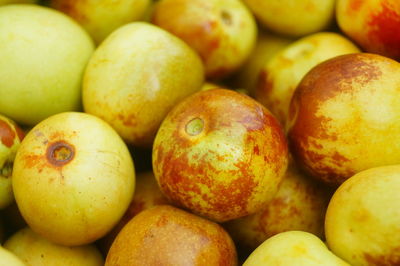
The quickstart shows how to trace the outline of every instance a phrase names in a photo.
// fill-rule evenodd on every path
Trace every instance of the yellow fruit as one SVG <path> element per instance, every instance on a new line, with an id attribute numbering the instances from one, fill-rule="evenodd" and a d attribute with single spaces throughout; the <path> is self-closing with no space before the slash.
<path id="1" fill-rule="evenodd" d="M 286 170 L 288 159 L 288 154 L 285 137 L 279 124 L 273 116 L 260 104 L 248 96 L 227 89 L 214 89 L 199 92 L 187 98 L 176 106 L 168 115 L 163 122 L 157 134 L 153 147 L 153 170 L 162 191 L 173 203 L 188 209 L 198 214 L 220 222 L 238 218 L 255 212 L 261 209 L 275 194 Z"/>
<path id="2" fill-rule="evenodd" d="M 123 138 L 127 142 L 134 145 L 150 147 L 160 124 L 170 109 L 182 99 L 199 90 L 204 80 L 203 66 L 199 57 L 182 41 L 171 34 L 155 26 L 142 22 L 135 22 L 126 25 L 113 32 L 96 50 L 89 63 L 85 73 L 83 88 L 83 104 L 86 112 L 97 116 L 108 122 Z"/>
<path id="3" fill-rule="evenodd" d="M 63 245 L 80 245 L 92 242 L 103 236 L 115 225 L 125 212 L 133 196 L 135 181 L 134 166 L 128 150 L 124 142 L 110 126 L 98 118 L 88 114 L 71 112 L 67 112 L 52 116 L 35 126 L 26 136 L 20 146 L 15 159 L 12 182 L 16 202 L 22 215 L 33 231 L 55 243 Z"/>
<path id="4" fill-rule="evenodd" d="M 17 256 L 0 245 L 0 265 L 11 266 L 26 266 L 26 264 L 20 260 Z"/>

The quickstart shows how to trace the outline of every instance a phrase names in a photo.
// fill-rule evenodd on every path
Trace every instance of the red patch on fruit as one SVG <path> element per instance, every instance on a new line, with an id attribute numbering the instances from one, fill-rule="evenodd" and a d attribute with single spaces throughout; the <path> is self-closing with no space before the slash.
<path id="1" fill-rule="evenodd" d="M 350 12 L 356 12 L 360 10 L 361 8 L 361 7 L 365 1 L 366 0 L 350 0 L 348 6 L 349 13 Z"/>
<path id="2" fill-rule="evenodd" d="M 367 23 L 370 30 L 369 30 L 368 34 L 369 42 L 364 45 L 367 51 L 379 53 L 392 58 L 398 60 L 400 59 L 400 2 L 394 1 L 390 1 L 393 3 L 389 3 L 389 1 L 381 1 L 382 5 L 380 12 L 372 14 L 370 19 Z"/>
<path id="3" fill-rule="evenodd" d="M 1 141 L 5 146 L 10 147 L 14 144 L 14 140 L 16 135 L 14 131 L 9 124 L 5 121 L 0 119 L 0 137 Z"/>

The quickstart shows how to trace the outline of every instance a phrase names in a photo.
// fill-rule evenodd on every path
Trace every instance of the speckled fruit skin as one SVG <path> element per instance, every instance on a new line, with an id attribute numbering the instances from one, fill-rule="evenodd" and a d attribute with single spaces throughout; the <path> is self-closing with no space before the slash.
<path id="1" fill-rule="evenodd" d="M 97 44 L 101 43 L 112 31 L 125 24 L 130 22 L 140 20 L 144 15 L 151 2 L 150 0 L 121 0 L 117 1 L 113 0 L 104 0 L 100 1 L 96 0 L 50 0 L 50 5 L 51 7 L 63 12 L 75 19 L 80 25 L 88 31 Z"/>
<path id="2" fill-rule="evenodd" d="M 279 34 L 295 37 L 300 37 L 323 30 L 330 26 L 334 19 L 335 0 L 326 0 L 322 1 L 318 0 L 303 0 L 299 1 L 287 0 L 243 0 L 250 8 L 262 26 Z"/>
<path id="3" fill-rule="evenodd" d="M 233 239 L 240 250 L 250 252 L 256 248 L 267 239 L 279 233 L 287 231 L 298 230 L 312 233 L 321 239 L 324 238 L 324 220 L 325 214 L 332 192 L 300 171 L 295 164 L 291 161 L 278 191 L 272 200 L 260 211 L 251 215 L 233 220 L 223 224 Z"/>
<path id="4" fill-rule="evenodd" d="M 100 266 L 104 265 L 104 260 L 101 254 L 93 244 L 74 247 L 68 247 L 55 244 L 35 233 L 28 227 L 26 227 L 16 232 L 4 243 L 4 247 L 12 252 L 28 265 L 35 265 L 39 266 L 52 265 L 75 266 Z"/>
<path id="5" fill-rule="evenodd" d="M 185 99 L 170 112 L 163 122 L 157 134 L 153 148 L 153 170 L 162 191 L 173 203 L 188 209 L 198 214 L 219 222 L 230 220 L 256 212 L 266 204 L 275 194 L 286 170 L 288 161 L 288 151 L 285 137 L 280 125 L 267 109 L 248 96 L 226 89 L 214 89 L 199 92 Z"/>
<path id="6" fill-rule="evenodd" d="M 236 250 L 233 241 L 223 228 L 218 224 L 171 206 L 165 205 L 160 205 L 144 211 L 135 216 L 121 231 L 113 243 L 106 259 L 105 266 L 122 265 L 154 265 L 177 266 L 196 265 L 200 266 L 205 265 L 221 265 L 234 266 L 238 264 Z"/>
<path id="7" fill-rule="evenodd" d="M 135 216 L 139 213 L 154 206 L 159 205 L 168 204 L 168 201 L 161 192 L 154 175 L 153 172 L 144 172 L 136 174 L 136 178 L 135 191 L 134 196 L 130 204 L 123 217 L 119 221 L 117 225 L 103 238 L 98 241 L 98 245 L 103 253 L 106 255 L 111 245 L 115 238 L 123 227 Z"/>
<path id="8" fill-rule="evenodd" d="M 304 78 L 295 91 L 290 107 L 288 136 L 292 152 L 296 160 L 300 164 L 312 175 L 328 184 L 337 185 L 356 173 L 369 168 L 400 163 L 400 143 L 393 141 L 400 135 L 400 100 L 398 96 L 400 87 L 400 63 L 385 57 L 373 54 L 360 53 L 340 56 L 322 63 L 311 70 Z"/>
<path id="9" fill-rule="evenodd" d="M 336 190 L 329 204 L 326 216 L 325 228 L 327 243 L 330 249 L 337 255 L 346 260 L 352 265 L 400 265 L 400 235 L 396 232 L 400 232 L 400 210 L 397 205 L 400 200 L 400 165 L 393 165 L 391 166 L 385 166 L 369 169 L 358 173 L 347 180 Z"/>
<path id="10" fill-rule="evenodd" d="M 134 22 L 121 27 L 112 33 L 97 49 L 90 60 L 85 73 L 83 84 L 83 103 L 85 112 L 98 116 L 109 123 L 127 143 L 144 147 L 151 147 L 158 128 L 164 118 L 174 105 L 186 97 L 199 90 L 204 80 L 204 72 L 201 60 L 195 52 L 181 40 L 164 30 L 148 23 L 140 22 Z"/>
<path id="11" fill-rule="evenodd" d="M 0 102 L 0 113 L 8 117 L 21 125 L 33 126 L 49 116 L 62 112 L 81 110 L 81 92 L 82 76 L 87 63 L 94 49 L 94 45 L 89 35 L 71 18 L 56 10 L 33 4 L 15 4 L 0 7 L 0 89 L 1 93 Z"/>
<path id="12" fill-rule="evenodd" d="M 105 235 L 118 221 L 123 215 L 132 199 L 135 186 L 135 177 L 134 166 L 129 152 L 124 142 L 112 128 L 102 120 L 89 114 L 73 112 L 66 112 L 49 117 L 34 127 L 26 136 L 18 149 L 14 164 L 12 183 L 16 202 L 23 217 L 33 231 L 55 243 L 70 246 L 80 245 L 90 243 Z"/>
<path id="13" fill-rule="evenodd" d="M 0 115 L 0 209 L 3 209 L 8 206 L 14 201 L 14 197 L 12 189 L 12 182 L 11 180 L 13 163 L 15 158 L 16 153 L 24 136 L 24 132 L 11 120 L 4 116 Z"/>
<path id="14" fill-rule="evenodd" d="M 394 59 L 400 61 L 400 1 L 396 0 L 337 0 L 336 15 L 339 27 L 346 34 L 358 44 L 367 52 L 383 55 Z"/>
<path id="15" fill-rule="evenodd" d="M 361 52 L 350 40 L 339 34 L 331 32 L 319 32 L 302 38 L 292 43 L 284 48 L 262 66 L 259 72 L 255 93 L 255 99 L 268 108 L 280 121 L 285 126 L 288 116 L 290 102 L 294 91 L 306 73 L 318 64 L 326 60 L 340 55 Z"/>
<path id="16" fill-rule="evenodd" d="M 350 266 L 350 265 L 332 253 L 320 239 L 314 235 L 310 233 L 302 231 L 286 231 L 278 234 L 266 240 L 250 255 L 244 263 L 243 266 L 277 265 L 282 266 L 293 265 L 300 266 Z"/>
<path id="17" fill-rule="evenodd" d="M 204 63 L 207 78 L 212 79 L 217 79 L 225 77 L 237 69 L 245 60 L 250 54 L 254 46 L 256 40 L 257 30 L 255 19 L 245 5 L 239 0 L 160 0 L 156 6 L 152 18 L 152 22 L 174 34 L 182 39 L 192 47 L 201 57 Z"/>

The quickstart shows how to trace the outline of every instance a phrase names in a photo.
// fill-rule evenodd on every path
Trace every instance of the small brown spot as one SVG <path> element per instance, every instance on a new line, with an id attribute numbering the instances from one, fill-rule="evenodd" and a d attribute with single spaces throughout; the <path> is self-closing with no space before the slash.
<path id="1" fill-rule="evenodd" d="M 222 10 L 220 14 L 221 16 L 222 22 L 225 24 L 229 26 L 233 24 L 232 18 L 231 14 L 227 11 L 226 10 Z"/>
<path id="2" fill-rule="evenodd" d="M 0 120 L 0 137 L 1 141 L 5 146 L 10 147 L 14 144 L 14 140 L 16 135 L 14 131 L 7 122 L 1 119 Z"/>
<path id="3" fill-rule="evenodd" d="M 46 153 L 46 157 L 49 163 L 55 166 L 62 166 L 70 162 L 74 158 L 75 154 L 75 150 L 74 146 L 64 141 L 56 141 L 58 142 L 51 143 L 48 145 Z"/>

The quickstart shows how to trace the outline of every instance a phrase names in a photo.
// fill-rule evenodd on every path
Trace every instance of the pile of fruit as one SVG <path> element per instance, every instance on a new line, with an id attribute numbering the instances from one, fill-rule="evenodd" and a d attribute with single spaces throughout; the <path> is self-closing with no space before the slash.
<path id="1" fill-rule="evenodd" d="M 109 0 L 0 0 L 0 265 L 174 265 L 400 265 L 400 187 L 400 126 L 400 0 Z"/>

